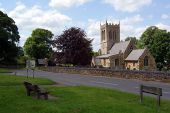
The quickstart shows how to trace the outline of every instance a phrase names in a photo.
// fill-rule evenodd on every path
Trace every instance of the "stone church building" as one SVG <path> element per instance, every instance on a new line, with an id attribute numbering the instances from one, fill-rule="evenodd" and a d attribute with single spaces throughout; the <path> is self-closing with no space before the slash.
<path id="1" fill-rule="evenodd" d="M 100 66 L 113 69 L 120 69 L 139 70 L 155 70 L 156 68 L 156 64 L 154 58 L 151 54 L 147 48 L 143 49 L 136 49 L 134 42 L 132 40 L 128 41 L 123 41 L 125 42 L 120 41 L 120 22 L 119 24 L 107 23 L 107 20 L 106 23 L 104 25 L 100 25 L 101 37 L 101 43 L 100 56 L 98 56 L 92 59 L 92 65 L 95 66 Z"/>

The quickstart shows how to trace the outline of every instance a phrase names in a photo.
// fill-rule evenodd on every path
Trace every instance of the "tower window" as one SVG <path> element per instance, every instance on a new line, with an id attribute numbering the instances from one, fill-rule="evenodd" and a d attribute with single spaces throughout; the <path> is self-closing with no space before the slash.
<path id="1" fill-rule="evenodd" d="M 102 33 L 102 40 L 105 40 L 105 30 L 103 30 Z"/>
<path id="2" fill-rule="evenodd" d="M 115 32 L 113 30 L 113 40 L 115 40 Z"/>
<path id="3" fill-rule="evenodd" d="M 111 41 L 112 37 L 112 33 L 113 32 L 109 31 L 109 38 Z"/>
<path id="4" fill-rule="evenodd" d="M 145 56 L 144 61 L 144 66 L 148 66 L 148 56 Z"/>

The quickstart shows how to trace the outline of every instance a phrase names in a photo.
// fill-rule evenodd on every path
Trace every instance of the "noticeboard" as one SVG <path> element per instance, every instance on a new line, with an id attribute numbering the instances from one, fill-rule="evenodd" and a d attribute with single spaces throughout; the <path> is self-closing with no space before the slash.
<path id="1" fill-rule="evenodd" d="M 43 65 L 45 65 L 45 59 L 38 59 L 38 64 Z"/>
<path id="2" fill-rule="evenodd" d="M 35 60 L 27 60 L 26 63 L 26 67 L 27 69 L 32 68 L 30 69 L 35 68 Z"/>

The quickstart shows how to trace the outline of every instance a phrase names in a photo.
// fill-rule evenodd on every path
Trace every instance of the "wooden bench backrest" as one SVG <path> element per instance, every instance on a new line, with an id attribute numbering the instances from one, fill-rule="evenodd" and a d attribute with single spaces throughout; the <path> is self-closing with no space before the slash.
<path id="1" fill-rule="evenodd" d="M 24 81 L 24 85 L 27 89 L 32 88 L 33 85 L 31 83 Z"/>

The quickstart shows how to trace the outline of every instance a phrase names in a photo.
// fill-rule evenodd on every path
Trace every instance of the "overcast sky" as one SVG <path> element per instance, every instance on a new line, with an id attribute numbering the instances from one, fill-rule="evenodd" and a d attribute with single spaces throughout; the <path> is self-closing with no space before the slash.
<path id="1" fill-rule="evenodd" d="M 6 13 L 15 20 L 17 27 L 18 25 L 20 36 L 21 36 L 20 43 L 22 47 L 26 39 L 30 36 L 32 31 L 36 28 L 44 28 L 52 31 L 56 36 L 61 34 L 63 30 L 73 26 L 83 28 L 86 32 L 88 38 L 94 38 L 93 44 L 93 48 L 96 52 L 100 47 L 100 22 L 103 23 L 107 20 L 110 22 L 118 23 L 120 20 L 121 28 L 121 40 L 123 40 L 129 36 L 134 36 L 139 38 L 142 32 L 149 26 L 154 25 L 166 30 L 170 31 L 170 0 L 0 0 L 0 10 Z"/>

